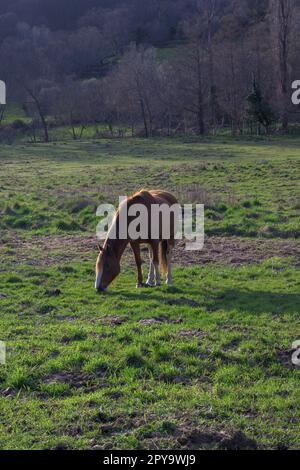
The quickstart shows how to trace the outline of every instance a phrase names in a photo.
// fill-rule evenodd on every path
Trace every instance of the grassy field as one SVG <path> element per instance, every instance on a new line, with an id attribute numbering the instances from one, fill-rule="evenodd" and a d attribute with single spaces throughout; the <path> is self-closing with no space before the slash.
<path id="1" fill-rule="evenodd" d="M 186 138 L 186 139 L 62 142 L 48 144 L 0 146 L 0 340 L 7 342 L 7 365 L 0 365 L 0 449 L 172 449 L 300 448 L 300 414 L 299 371 L 291 362 L 291 344 L 300 338 L 299 320 L 300 304 L 299 248 L 300 222 L 300 139 L 247 140 Z M 206 206 L 207 251 L 190 259 L 182 249 L 176 253 L 175 287 L 136 291 L 132 255 L 126 254 L 121 275 L 105 295 L 95 295 L 94 286 L 96 207 L 103 201 L 116 203 L 118 195 L 127 194 L 142 187 L 163 187 L 177 193 L 182 202 L 203 202 Z"/>
<path id="2" fill-rule="evenodd" d="M 267 237 L 300 238 L 300 214 L 299 141 L 295 139 L 249 142 L 220 139 L 215 143 L 209 140 L 199 143 L 197 139 L 144 141 L 128 139 L 124 141 L 94 141 L 74 143 L 59 143 L 0 147 L 0 158 L 2 169 L 0 179 L 1 200 L 0 205 L 0 229 L 26 229 L 36 233 L 56 233 L 60 231 L 95 231 L 95 207 L 103 201 L 116 202 L 119 194 L 127 194 L 141 187 L 166 187 L 176 192 L 183 202 L 203 202 L 206 206 L 206 231 L 208 235 L 218 234 Z"/>

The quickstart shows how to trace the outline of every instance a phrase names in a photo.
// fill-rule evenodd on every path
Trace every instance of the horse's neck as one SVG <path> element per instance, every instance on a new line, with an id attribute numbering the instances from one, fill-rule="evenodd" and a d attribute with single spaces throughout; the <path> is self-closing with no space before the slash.
<path id="1" fill-rule="evenodd" d="M 120 207 L 125 207 L 120 206 L 118 211 L 115 217 L 108 233 L 107 240 L 113 248 L 113 250 L 119 262 L 126 248 L 130 241 L 129 237 L 128 239 L 123 239 L 120 232 L 121 215 Z M 132 205 L 136 202 L 137 198 L 140 203 L 140 195 L 138 195 L 127 199 L 126 206 L 126 211 Z M 129 219 L 128 214 L 126 218 L 128 224 Z M 152 203 L 153 198 L 151 198 Z M 126 232 L 126 233 L 128 237 L 128 233 Z M 127 229 L 128 231 L 128 226 Z"/>
<path id="2" fill-rule="evenodd" d="M 112 225 L 108 233 L 107 240 L 107 241 L 113 249 L 118 260 L 119 262 L 129 242 L 129 240 L 120 238 L 120 213 L 118 212 L 115 217 Z"/>
<path id="3" fill-rule="evenodd" d="M 110 240 L 110 245 L 111 245 L 118 260 L 119 261 L 120 261 L 123 254 L 129 242 L 130 241 L 126 240 L 114 239 L 115 240 Z"/>

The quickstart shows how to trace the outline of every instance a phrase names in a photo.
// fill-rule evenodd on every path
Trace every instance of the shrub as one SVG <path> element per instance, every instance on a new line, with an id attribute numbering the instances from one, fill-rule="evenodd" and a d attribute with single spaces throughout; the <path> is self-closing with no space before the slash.
<path id="1" fill-rule="evenodd" d="M 71 231 L 75 231 L 80 230 L 80 227 L 75 221 L 67 222 L 61 220 L 56 223 L 56 227 L 57 229 L 62 231 L 66 231 L 70 232 Z"/>
<path id="2" fill-rule="evenodd" d="M 17 130 L 27 130 L 27 126 L 25 122 L 21 119 L 15 119 L 17 120 L 13 121 L 11 125 L 12 129 Z"/>

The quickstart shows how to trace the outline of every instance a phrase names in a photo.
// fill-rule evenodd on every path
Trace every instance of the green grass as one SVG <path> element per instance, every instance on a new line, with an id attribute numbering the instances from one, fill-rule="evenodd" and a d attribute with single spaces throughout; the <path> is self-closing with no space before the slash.
<path id="1" fill-rule="evenodd" d="M 6 105 L 3 119 L 3 124 L 10 124 L 14 122 L 14 121 L 21 120 L 25 123 L 30 123 L 31 119 L 27 117 L 22 107 L 15 103 L 11 103 L 11 104 Z"/>
<path id="2" fill-rule="evenodd" d="M 94 290 L 95 250 L 84 247 L 84 236 L 93 235 L 96 226 L 95 207 L 103 201 L 116 202 L 117 195 L 126 194 L 142 187 L 162 187 L 175 191 L 183 201 L 195 199 L 206 204 L 206 230 L 208 234 L 245 236 L 254 242 L 261 237 L 290 239 L 299 237 L 299 139 L 277 139 L 268 140 L 206 139 L 185 139 L 70 142 L 45 145 L 0 146 L 0 340 L 7 342 L 7 365 L 0 365 L 0 449 L 73 449 L 100 448 L 112 449 L 253 448 L 299 448 L 299 370 L 291 365 L 291 344 L 299 338 L 300 284 L 298 260 L 275 257 L 259 264 L 252 263 L 239 267 L 224 263 L 175 267 L 175 287 L 135 290 L 136 275 L 128 263 L 124 263 L 122 273 L 106 295 L 97 295 Z M 72 237 L 82 236 L 82 251 L 70 250 Z M 50 245 L 56 236 L 56 245 Z"/>
<path id="3" fill-rule="evenodd" d="M 299 139 L 244 141 L 219 138 L 215 141 L 194 139 L 140 140 L 127 139 L 123 141 L 107 140 L 29 145 L 3 146 L 0 150 L 0 159 L 2 170 L 0 176 L 0 214 L 0 230 L 29 230 L 36 233 L 80 232 L 87 231 L 94 233 L 96 222 L 94 208 L 105 200 L 116 204 L 118 195 L 127 194 L 141 187 L 164 187 L 177 193 L 182 202 L 192 202 L 204 203 L 206 207 L 206 234 L 277 238 L 299 238 L 300 233 L 299 166 Z"/>
<path id="4" fill-rule="evenodd" d="M 240 431 L 262 448 L 299 447 L 299 371 L 293 370 L 279 352 L 289 351 L 296 338 L 295 328 L 299 318 L 300 298 L 298 273 L 285 262 L 277 260 L 277 270 L 268 261 L 260 266 L 236 269 L 229 267 L 198 267 L 176 270 L 176 287 L 136 291 L 134 273 L 127 269 L 107 295 L 99 296 L 94 293 L 91 263 L 72 263 L 67 275 L 57 266 L 42 269 L 21 265 L 14 273 L 3 271 L 0 278 L 0 292 L 7 296 L 1 300 L 1 339 L 7 341 L 8 351 L 7 365 L 0 368 L 0 390 L 10 389 L 10 397 L 0 399 L 0 447 L 7 449 L 36 448 L 55 448 L 62 445 L 72 448 L 90 448 L 91 442 L 115 448 L 149 448 L 153 439 L 159 447 L 181 447 L 177 437 L 187 424 L 191 430 L 200 427 L 230 434 Z M 148 318 L 156 319 L 157 323 L 142 324 Z M 208 446 L 217 447 L 213 440 Z"/>

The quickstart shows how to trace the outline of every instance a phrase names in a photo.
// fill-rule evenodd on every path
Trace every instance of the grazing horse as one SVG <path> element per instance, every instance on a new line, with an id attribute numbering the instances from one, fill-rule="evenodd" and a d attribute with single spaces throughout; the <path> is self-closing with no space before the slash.
<path id="1" fill-rule="evenodd" d="M 164 239 L 162 227 L 162 218 L 159 219 L 158 236 L 155 240 L 151 238 L 151 207 L 155 205 L 171 207 L 179 202 L 174 196 L 168 192 L 160 190 L 142 190 L 127 198 L 124 203 L 121 203 L 117 211 L 103 247 L 100 251 L 96 264 L 96 278 L 95 287 L 98 292 L 102 292 L 106 290 L 111 283 L 120 273 L 120 265 L 121 257 L 129 243 L 133 251 L 138 273 L 137 288 L 143 287 L 142 259 L 141 258 L 141 244 L 147 244 L 149 248 L 150 267 L 147 281 L 144 287 L 150 287 L 159 286 L 161 283 L 159 267 L 165 275 L 167 285 L 172 285 L 171 259 L 172 255 L 172 251 L 175 245 L 175 223 L 174 219 L 170 220 L 170 230 L 168 235 L 168 239 Z M 147 209 L 148 225 L 148 235 L 146 239 L 132 240 L 127 232 L 126 239 L 120 236 L 120 214 L 125 202 L 127 205 L 127 221 L 128 225 L 134 219 L 128 215 L 130 207 L 134 205 L 139 204 Z"/>

